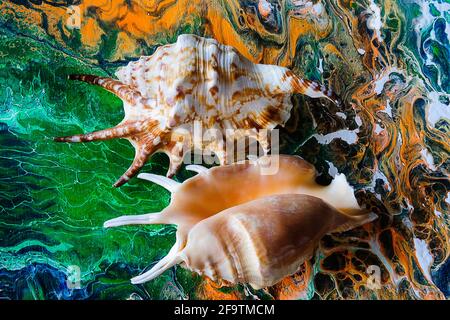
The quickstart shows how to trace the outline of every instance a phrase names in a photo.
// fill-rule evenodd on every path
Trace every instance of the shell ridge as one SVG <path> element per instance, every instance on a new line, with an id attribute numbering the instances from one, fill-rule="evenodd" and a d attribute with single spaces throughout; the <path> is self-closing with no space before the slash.
<path id="1" fill-rule="evenodd" d="M 258 279 L 262 279 L 262 275 L 259 257 L 256 249 L 260 247 L 254 242 L 258 239 L 253 239 L 247 228 L 239 218 L 239 216 L 229 215 L 230 217 L 228 225 L 239 230 L 236 234 L 240 236 L 239 242 L 233 244 L 233 259 L 237 273 L 238 279 L 242 282 L 252 283 L 253 281 Z M 250 267 L 248 259 L 252 256 L 254 260 L 250 261 L 257 264 Z M 251 249 L 243 254 L 242 250 L 245 249 Z M 241 261 L 242 257 L 246 257 L 246 261 Z M 242 246 L 245 242 L 246 246 Z"/>
<path id="2" fill-rule="evenodd" d="M 241 281 L 244 278 L 241 272 L 242 268 L 239 259 L 235 259 L 238 257 L 237 253 L 236 248 L 230 240 L 231 239 L 226 239 L 223 235 L 219 234 L 216 236 L 220 242 L 222 249 L 224 252 L 224 256 L 226 257 L 226 261 L 229 268 L 231 278 L 227 279 L 223 278 L 228 281 L 233 282 Z M 231 243 L 231 248 L 229 247 Z"/>

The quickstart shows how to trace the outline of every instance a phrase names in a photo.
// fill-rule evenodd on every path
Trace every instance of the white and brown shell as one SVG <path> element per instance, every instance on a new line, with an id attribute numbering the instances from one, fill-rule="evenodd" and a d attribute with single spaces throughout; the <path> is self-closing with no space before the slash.
<path id="1" fill-rule="evenodd" d="M 261 139 L 258 133 L 261 129 L 271 130 L 278 125 L 284 125 L 289 118 L 292 106 L 290 94 L 299 93 L 314 97 L 324 97 L 337 102 L 333 93 L 317 83 L 299 78 L 289 69 L 273 65 L 255 64 L 240 55 L 234 48 L 219 43 L 215 40 L 187 34 L 179 36 L 176 43 L 160 46 L 152 56 L 144 56 L 115 72 L 118 80 L 90 75 L 73 75 L 69 78 L 99 85 L 114 93 L 123 100 L 125 113 L 124 120 L 115 127 L 91 133 L 55 138 L 58 142 L 84 142 L 117 138 L 127 138 L 136 149 L 134 162 L 113 186 L 119 186 L 125 183 L 138 172 L 152 154 L 159 151 L 167 154 L 170 158 L 169 177 L 176 173 L 183 160 L 184 154 L 194 148 L 193 131 L 196 125 L 202 128 L 202 132 L 212 129 L 217 134 L 209 141 L 202 141 L 200 145 L 195 147 L 216 155 L 222 165 L 231 162 L 225 151 L 225 133 L 228 128 L 228 139 L 239 139 L 243 135 L 251 137 L 259 141 L 266 152 L 271 148 L 266 139 Z"/>
<path id="2" fill-rule="evenodd" d="M 352 187 L 348 184 L 344 175 L 338 175 L 329 186 L 321 186 L 315 182 L 316 172 L 313 166 L 297 156 L 265 156 L 257 160 L 216 167 L 209 169 L 196 165 L 187 166 L 186 168 L 200 173 L 181 184 L 165 177 L 146 173 L 139 174 L 137 177 L 158 183 L 173 193 L 169 206 L 160 213 L 153 213 L 136 216 L 124 216 L 107 221 L 103 226 L 108 227 L 133 224 L 177 224 L 176 242 L 168 254 L 148 271 L 141 275 L 132 279 L 132 283 L 142 283 L 153 279 L 175 264 L 182 263 L 189 269 L 214 279 L 221 279 L 234 283 L 250 283 L 255 289 L 273 285 L 284 277 L 294 273 L 304 260 L 310 257 L 318 242 L 326 233 L 347 230 L 373 220 L 375 216 L 361 209 L 354 196 Z M 264 170 L 276 161 L 278 168 L 274 174 L 266 175 Z"/>

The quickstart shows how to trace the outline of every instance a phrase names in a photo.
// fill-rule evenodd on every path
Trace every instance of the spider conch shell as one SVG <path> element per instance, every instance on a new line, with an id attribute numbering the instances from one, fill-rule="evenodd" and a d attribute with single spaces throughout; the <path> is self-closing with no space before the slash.
<path id="1" fill-rule="evenodd" d="M 255 160 L 207 169 L 197 165 L 190 165 L 186 168 L 200 173 L 181 184 L 165 177 L 146 173 L 139 174 L 138 177 L 160 184 L 173 193 L 169 206 L 160 213 L 153 213 L 136 216 L 124 216 L 107 221 L 103 226 L 108 227 L 132 224 L 177 224 L 176 242 L 168 254 L 147 272 L 131 280 L 134 284 L 149 281 L 177 263 L 184 262 L 189 268 L 201 274 L 234 282 L 250 282 L 255 288 L 270 285 L 282 274 L 286 276 L 294 272 L 293 265 L 307 256 L 310 252 L 309 247 L 296 248 L 298 242 L 283 244 L 295 251 L 291 261 L 284 266 L 280 265 L 272 277 L 255 282 L 245 270 L 238 269 L 244 262 L 238 259 L 245 259 L 243 250 L 230 247 L 226 250 L 238 250 L 223 263 L 232 265 L 223 266 L 215 263 L 209 255 L 204 256 L 201 261 L 206 264 L 209 260 L 211 270 L 193 258 L 191 252 L 201 248 L 201 252 L 213 253 L 220 238 L 223 246 L 232 245 L 235 238 L 241 240 L 246 235 L 249 245 L 257 243 L 260 232 L 264 233 L 265 228 L 276 220 L 293 212 L 299 215 L 295 223 L 305 223 L 312 230 L 305 234 L 305 246 L 317 243 L 324 233 L 346 230 L 369 221 L 375 217 L 361 209 L 354 196 L 352 187 L 348 184 L 344 175 L 340 174 L 327 186 L 318 185 L 315 180 L 317 174 L 313 166 L 298 156 L 282 156 L 268 155 Z M 238 226 L 244 228 L 244 220 L 256 227 L 261 226 L 261 230 L 252 231 L 254 235 L 248 230 L 237 231 Z M 295 208 L 291 210 L 287 198 L 276 198 L 282 195 L 302 195 L 296 198 Z M 267 248 L 262 248 L 267 256 L 264 261 L 272 257 L 276 260 L 281 258 Z M 281 242 L 291 238 L 289 234 L 278 234 L 276 240 Z M 268 167 L 276 163 L 277 168 L 273 174 L 265 174 Z M 224 220 L 229 219 L 226 225 L 228 229 L 221 235 L 220 226 Z M 280 232 L 299 233 L 280 225 Z M 302 206 L 306 200 L 315 205 Z M 221 255 L 232 254 L 232 251 L 220 252 Z M 210 242 L 211 238 L 211 250 L 205 251 Z M 315 211 L 324 211 L 319 214 L 314 218 Z M 221 268 L 235 268 L 226 272 Z M 268 206 L 268 202 L 273 202 L 273 206 Z M 265 223 L 266 219 L 273 221 Z"/>
<path id="2" fill-rule="evenodd" d="M 254 64 L 239 54 L 234 48 L 219 43 L 215 40 L 192 35 L 180 35 L 175 43 L 159 47 L 152 56 L 144 56 L 115 72 L 118 80 L 90 75 L 73 75 L 69 78 L 98 85 L 114 93 L 123 100 L 125 117 L 116 127 L 85 134 L 56 138 L 60 142 L 85 142 L 118 138 L 127 138 L 135 148 L 135 157 L 131 166 L 117 181 L 114 186 L 119 186 L 125 183 L 139 171 L 151 155 L 156 152 L 164 152 L 170 157 L 170 165 L 167 176 L 172 177 L 181 165 L 185 154 L 193 149 L 200 149 L 209 154 L 214 153 L 222 165 L 232 163 L 225 151 L 227 139 L 233 141 L 245 136 L 257 139 L 267 154 L 270 147 L 266 133 L 278 125 L 284 125 L 289 118 L 292 106 L 290 94 L 299 93 L 317 98 L 324 97 L 337 102 L 335 95 L 324 87 L 311 81 L 299 78 L 287 68 L 273 65 Z M 197 143 L 193 137 L 195 128 L 203 133 L 209 132 L 211 137 Z"/>

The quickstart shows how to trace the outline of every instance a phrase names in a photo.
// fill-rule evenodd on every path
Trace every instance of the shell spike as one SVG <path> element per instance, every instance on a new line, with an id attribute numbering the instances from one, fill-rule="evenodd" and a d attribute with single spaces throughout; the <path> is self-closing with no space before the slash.
<path id="1" fill-rule="evenodd" d="M 167 256 L 162 259 L 165 262 L 159 265 L 159 263 L 152 268 L 148 271 L 138 276 L 131 279 L 131 284 L 141 284 L 149 281 L 157 277 L 163 273 L 167 270 L 183 261 L 181 254 L 180 255 L 181 251 L 173 250 L 177 244 L 175 244 L 173 248 L 172 248 Z"/>
<path id="2" fill-rule="evenodd" d="M 371 212 L 366 212 L 358 215 L 346 214 L 342 213 L 341 215 L 337 217 L 335 224 L 335 228 L 330 232 L 343 232 L 348 231 L 352 229 L 373 221 L 379 217 L 375 213 Z"/>
<path id="3" fill-rule="evenodd" d="M 200 165 L 187 165 L 186 168 L 186 170 L 192 171 L 201 174 L 199 173 L 206 172 L 208 171 L 208 168 L 205 167 Z"/>
<path id="4" fill-rule="evenodd" d="M 142 132 L 137 126 L 129 124 L 120 124 L 114 127 L 85 134 L 79 134 L 70 136 L 60 137 L 55 137 L 53 141 L 60 142 L 70 142 L 74 143 L 79 142 L 88 142 L 102 140 L 107 140 L 115 138 L 122 138 Z"/>
<path id="5" fill-rule="evenodd" d="M 185 244 L 186 240 L 186 236 L 185 232 L 182 231 L 184 230 L 178 229 L 176 235 L 176 241 L 174 245 L 170 250 L 167 255 L 163 258 L 151 268 L 148 272 L 150 272 L 154 273 L 158 271 L 162 268 L 176 255 L 181 251 Z M 167 268 L 163 269 L 167 271 Z"/>
<path id="6" fill-rule="evenodd" d="M 125 84 L 120 81 L 110 78 L 91 75 L 78 75 L 69 75 L 69 80 L 76 80 L 81 81 L 92 84 L 98 85 L 111 92 L 123 100 L 131 104 L 135 104 L 138 102 L 143 100 L 142 95 L 133 87 L 129 85 Z"/>
<path id="7" fill-rule="evenodd" d="M 179 158 L 169 157 L 170 159 L 170 164 L 166 175 L 168 179 L 169 178 L 172 178 L 176 173 L 178 171 L 182 164 L 183 158 L 181 157 Z"/>
<path id="8" fill-rule="evenodd" d="M 152 153 L 148 151 L 144 148 L 140 148 L 136 150 L 136 152 L 135 157 L 132 164 L 124 174 L 115 182 L 113 186 L 115 187 L 119 187 L 126 183 L 129 180 L 138 173 L 138 172 L 144 165 L 147 160 L 151 154 Z"/>
<path id="9" fill-rule="evenodd" d="M 106 221 L 103 226 L 105 228 L 115 227 L 119 226 L 128 225 L 154 224 L 166 224 L 164 217 L 159 213 L 148 213 L 150 214 L 134 215 L 127 215 L 119 217 Z"/>
<path id="10" fill-rule="evenodd" d="M 137 176 L 137 177 L 141 179 L 149 181 L 157 184 L 163 187 L 172 193 L 176 191 L 179 187 L 180 183 L 173 180 L 167 177 L 166 177 L 159 175 L 147 173 L 142 173 Z"/>
<path id="11" fill-rule="evenodd" d="M 334 103 L 339 106 L 341 104 L 340 100 L 335 93 L 331 90 L 326 88 L 325 86 L 313 81 L 305 79 L 300 78 L 295 75 L 291 72 L 290 72 L 293 78 L 292 84 L 294 92 L 306 95 L 313 98 L 322 98 L 320 97 L 326 98 Z"/>

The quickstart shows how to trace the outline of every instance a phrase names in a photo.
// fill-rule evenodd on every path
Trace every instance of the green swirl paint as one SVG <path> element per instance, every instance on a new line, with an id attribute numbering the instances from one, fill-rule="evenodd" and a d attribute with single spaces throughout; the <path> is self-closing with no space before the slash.
<path id="1" fill-rule="evenodd" d="M 80 28 L 69 28 L 67 22 L 71 15 L 67 8 L 53 2 L 22 1 L 0 2 L 0 298 L 25 299 L 154 299 L 207 298 L 320 299 L 359 298 L 378 299 L 449 298 L 449 163 L 450 46 L 449 42 L 450 6 L 448 0 L 416 1 L 410 0 L 322 1 L 178 1 L 156 5 L 153 1 L 115 2 L 80 1 Z M 133 286 L 129 280 L 165 255 L 174 242 L 174 226 L 143 226 L 102 229 L 103 221 L 122 215 L 158 212 L 169 204 L 169 193 L 158 186 L 135 179 L 117 190 L 110 185 L 130 165 L 134 150 L 127 142 L 121 140 L 69 145 L 53 143 L 52 137 L 111 127 L 123 118 L 121 100 L 99 88 L 67 80 L 67 75 L 73 73 L 112 75 L 116 68 L 142 55 L 151 55 L 158 46 L 173 42 L 181 33 L 196 33 L 233 46 L 252 61 L 288 66 L 298 74 L 323 83 L 338 93 L 345 103 L 340 108 L 300 96 L 293 96 L 294 108 L 289 124 L 281 132 L 281 152 L 300 155 L 317 167 L 325 184 L 336 171 L 345 173 L 357 190 L 357 198 L 372 207 L 381 217 L 368 227 L 325 237 L 314 259 L 305 263 L 297 274 L 266 290 L 253 291 L 245 287 L 213 283 L 180 268 L 174 268 L 145 285 Z M 165 174 L 169 160 L 163 155 L 154 155 L 144 168 L 145 172 Z M 381 290 L 368 286 L 368 266 L 379 266 Z M 80 288 L 73 289 L 67 281 L 71 265 L 80 269 Z M 191 176 L 184 169 L 174 178 L 181 182 Z"/>

